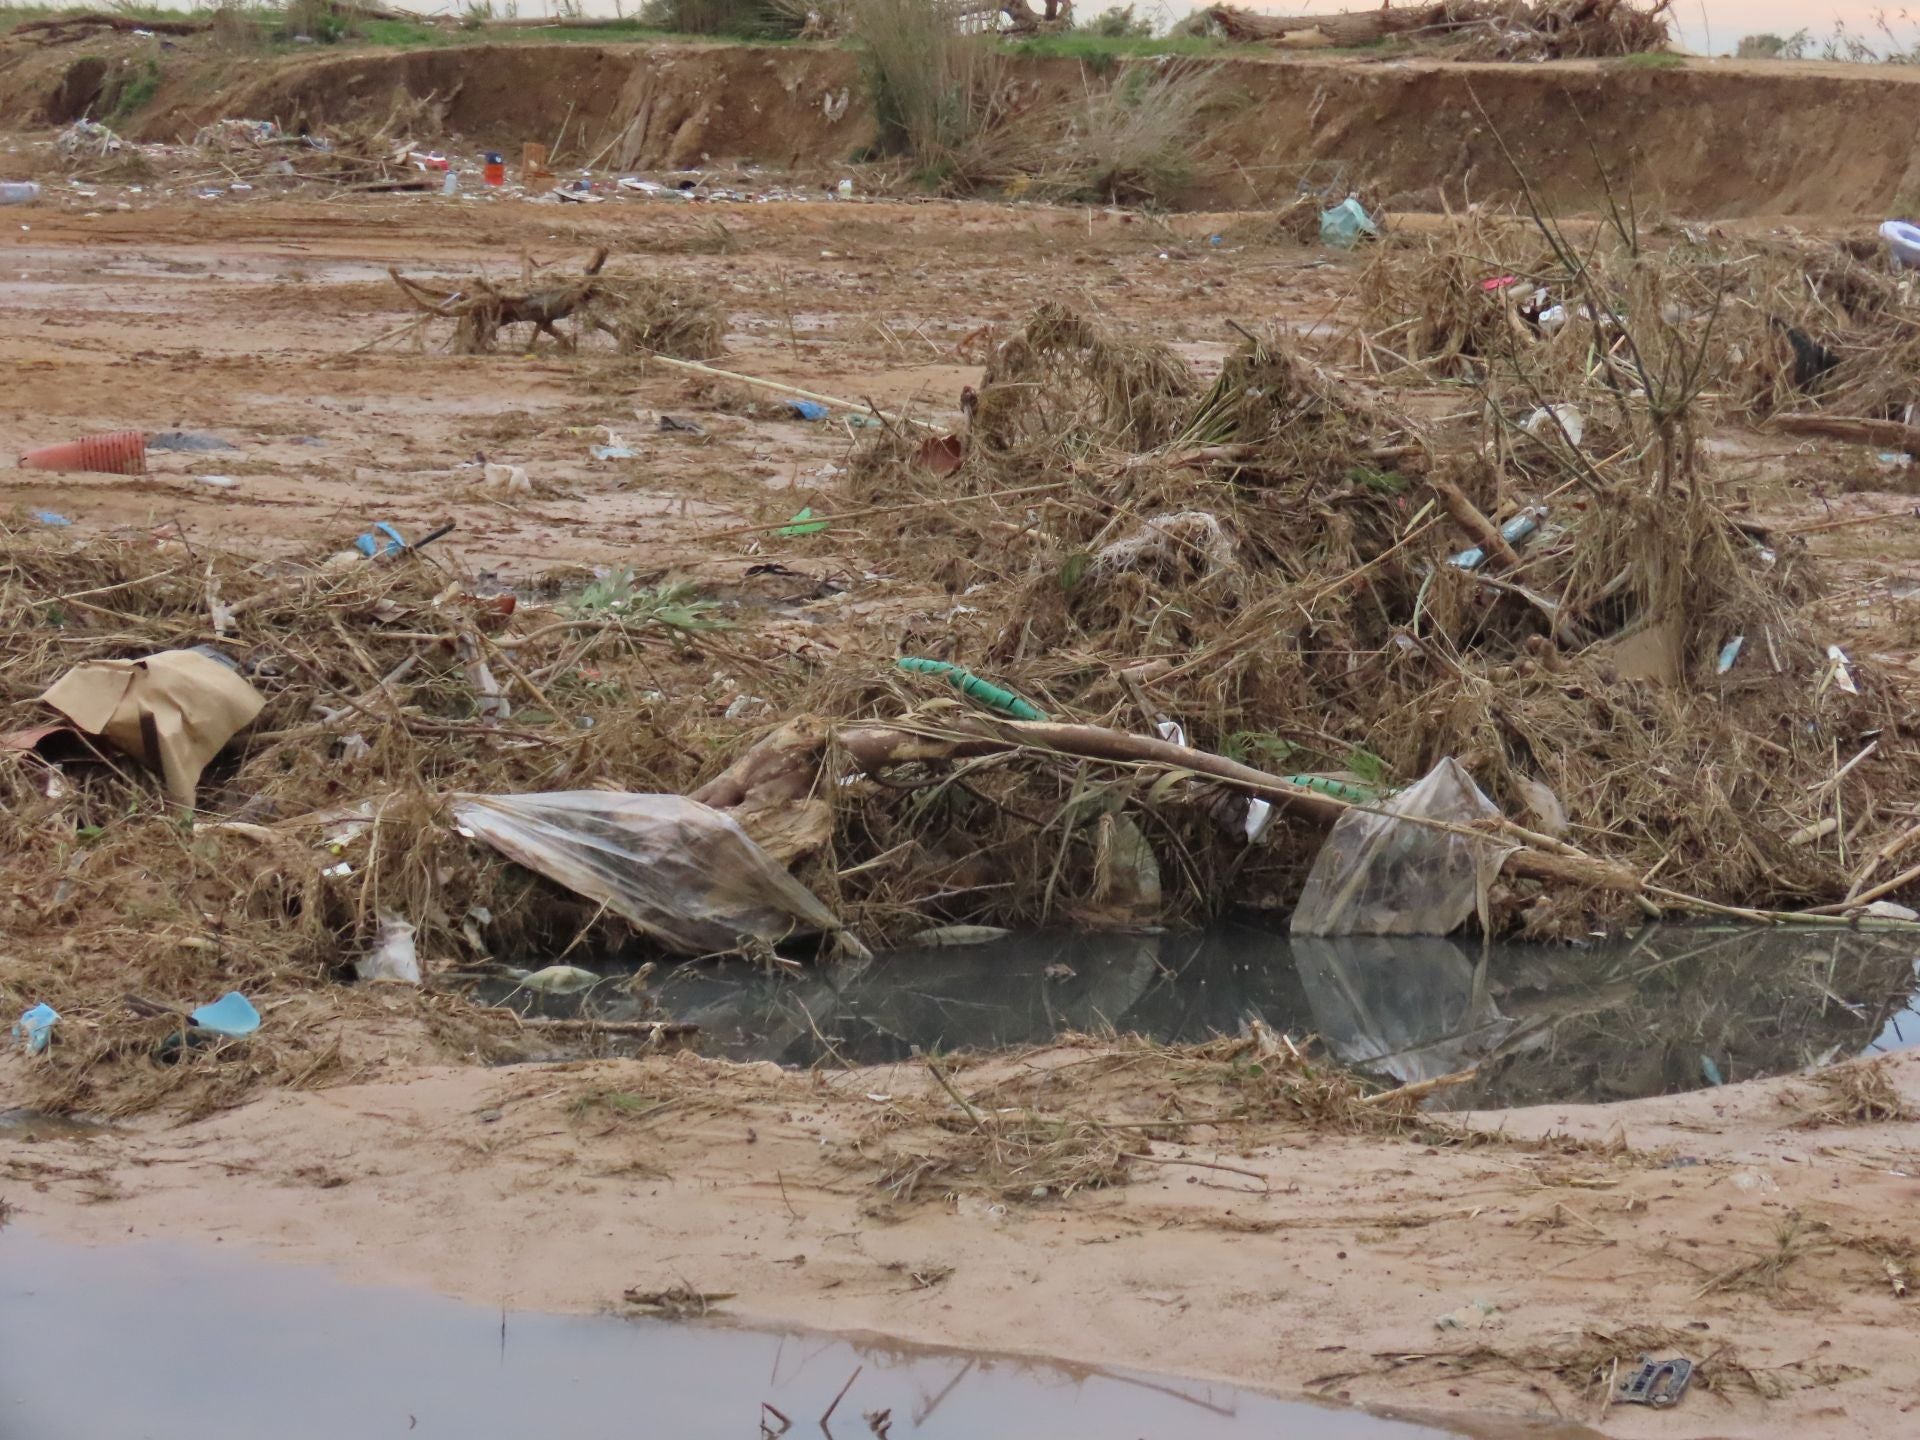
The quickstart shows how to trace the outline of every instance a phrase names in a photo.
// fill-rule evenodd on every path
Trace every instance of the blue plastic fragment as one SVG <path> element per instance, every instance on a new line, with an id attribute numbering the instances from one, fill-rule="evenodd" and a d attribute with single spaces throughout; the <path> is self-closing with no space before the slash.
<path id="1" fill-rule="evenodd" d="M 829 407 L 813 401 L 805 400 L 790 400 L 786 403 L 791 412 L 798 418 L 805 421 L 814 422 L 826 419 L 830 412 Z"/>
<path id="2" fill-rule="evenodd" d="M 262 1019 L 253 1004 L 237 991 L 230 992 L 219 1000 L 202 1006 L 191 1012 L 190 1018 L 196 1027 L 224 1037 L 241 1038 L 251 1034 L 259 1029 Z"/>
<path id="3" fill-rule="evenodd" d="M 407 543 L 394 525 L 389 522 L 378 522 L 373 530 L 358 537 L 353 544 L 361 554 L 370 558 L 383 553 L 389 555 L 397 554 L 407 549 Z M 384 547 L 379 536 L 387 537 Z"/>
<path id="4" fill-rule="evenodd" d="M 1717 1065 L 1710 1056 L 1703 1054 L 1701 1058 L 1701 1069 L 1703 1076 L 1711 1086 L 1723 1086 L 1725 1082 Z"/>
<path id="5" fill-rule="evenodd" d="M 1745 637 L 1742 633 L 1733 637 L 1724 645 L 1719 653 L 1716 669 L 1718 674 L 1727 674 L 1736 662 L 1744 647 Z"/>
<path id="6" fill-rule="evenodd" d="M 57 512 L 49 510 L 37 510 L 32 513 L 32 518 L 37 522 L 44 525 L 56 527 L 67 527 L 73 523 L 69 518 Z"/>
<path id="7" fill-rule="evenodd" d="M 40 1002 L 26 1011 L 12 1028 L 12 1038 L 23 1043 L 30 1054 L 42 1053 L 49 1046 L 52 1026 L 61 1018 L 52 1007 Z"/>
<path id="8" fill-rule="evenodd" d="M 1501 528 L 1501 536 L 1511 545 L 1532 535 L 1539 526 L 1541 511 L 1530 508 L 1506 522 Z M 1486 561 L 1485 551 L 1480 547 L 1474 547 L 1450 557 L 1448 563 L 1457 568 L 1470 571 L 1478 569 Z"/>
<path id="9" fill-rule="evenodd" d="M 624 445 L 593 445 L 590 452 L 593 459 L 602 461 L 618 459 L 630 459 L 637 458 L 637 452 Z"/>

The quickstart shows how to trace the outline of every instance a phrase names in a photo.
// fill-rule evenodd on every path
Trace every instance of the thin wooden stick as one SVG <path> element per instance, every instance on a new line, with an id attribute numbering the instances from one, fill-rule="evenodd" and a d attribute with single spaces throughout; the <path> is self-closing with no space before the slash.
<path id="1" fill-rule="evenodd" d="M 942 427 L 881 410 L 869 404 L 853 402 L 778 382 L 723 370 L 696 362 L 649 352 L 647 358 L 650 362 L 689 372 L 730 381 L 808 400 L 850 413 L 870 413 L 891 423 L 937 431 Z"/>

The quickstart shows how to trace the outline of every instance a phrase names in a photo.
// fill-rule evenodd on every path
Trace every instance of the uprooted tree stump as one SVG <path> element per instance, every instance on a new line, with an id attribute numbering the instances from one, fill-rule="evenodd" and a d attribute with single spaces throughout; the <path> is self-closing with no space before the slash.
<path id="1" fill-rule="evenodd" d="M 580 277 L 544 287 L 511 292 L 477 276 L 466 290 L 446 290 L 421 284 L 390 268 L 388 274 L 406 297 L 429 316 L 455 320 L 456 327 L 452 348 L 462 354 L 487 353 L 495 348 L 500 331 L 515 325 L 532 325 L 527 347 L 530 352 L 542 333 L 570 349 L 574 342 L 556 329 L 556 323 L 585 311 L 606 294 L 601 275 L 609 253 L 604 247 L 596 249 Z"/>
<path id="2" fill-rule="evenodd" d="M 479 275 L 459 289 L 429 286 L 389 269 L 389 276 L 422 315 L 367 344 L 371 346 L 418 328 L 434 319 L 452 320 L 455 327 L 448 348 L 458 354 L 490 353 L 496 348 L 501 331 L 515 325 L 531 326 L 526 347 L 530 353 L 543 333 L 566 349 L 576 349 L 577 340 L 558 331 L 558 322 L 574 318 L 582 333 L 599 332 L 611 336 L 622 353 L 705 360 L 723 352 L 726 312 L 712 296 L 665 280 L 609 277 L 603 273 L 608 251 L 596 249 L 580 276 L 536 287 L 530 268 L 519 290 L 507 290 Z"/>

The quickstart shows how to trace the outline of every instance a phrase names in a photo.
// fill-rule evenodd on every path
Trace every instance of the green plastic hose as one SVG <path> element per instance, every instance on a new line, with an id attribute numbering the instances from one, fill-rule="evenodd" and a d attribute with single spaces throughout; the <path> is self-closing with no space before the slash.
<path id="1" fill-rule="evenodd" d="M 915 657 L 903 657 L 897 660 L 898 667 L 909 672 L 943 677 L 966 696 L 1013 719 L 1025 721 L 1044 721 L 1049 718 L 1045 713 L 1011 692 L 982 679 L 963 667 L 944 661 Z"/>

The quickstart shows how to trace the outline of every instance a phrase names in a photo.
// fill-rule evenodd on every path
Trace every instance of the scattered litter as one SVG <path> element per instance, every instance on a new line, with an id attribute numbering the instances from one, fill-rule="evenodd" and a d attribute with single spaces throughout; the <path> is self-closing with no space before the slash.
<path id="1" fill-rule="evenodd" d="M 598 444 L 590 447 L 591 458 L 599 461 L 618 460 L 626 460 L 638 458 L 638 453 L 625 444 Z"/>
<path id="2" fill-rule="evenodd" d="M 908 938 L 908 944 L 932 948 L 960 948 L 992 943 L 1008 937 L 1012 932 L 999 927 L 980 925 L 947 925 L 934 927 L 918 932 Z"/>
<path id="3" fill-rule="evenodd" d="M 371 950 L 356 961 L 356 974 L 361 981 L 371 983 L 395 983 L 419 985 L 422 978 L 416 947 L 416 927 L 405 919 L 395 916 L 383 916 L 375 942 Z"/>
<path id="4" fill-rule="evenodd" d="M 1842 649 L 1836 645 L 1829 645 L 1826 650 L 1826 655 L 1830 663 L 1828 677 L 1837 688 L 1850 695 L 1858 695 L 1859 691 L 1852 673 L 1850 659 Z"/>
<path id="5" fill-rule="evenodd" d="M 477 838 L 526 867 L 607 908 L 679 954 L 705 955 L 733 951 L 750 942 L 774 943 L 795 934 L 839 931 L 839 921 L 821 902 L 756 844 L 731 816 L 682 796 L 576 790 L 523 796 L 462 796 L 454 802 L 454 817 Z"/>
<path id="6" fill-rule="evenodd" d="M 1542 507 L 1528 507 L 1500 527 L 1501 538 L 1512 546 L 1534 534 L 1538 529 L 1547 512 Z M 1448 563 L 1456 568 L 1471 571 L 1479 569 L 1486 561 L 1485 549 L 1477 546 L 1450 556 Z"/>
<path id="7" fill-rule="evenodd" d="M 261 1018 L 255 1006 L 239 992 L 233 990 L 218 1000 L 199 1007 L 192 1011 L 189 1017 L 196 1028 L 224 1038 L 244 1038 L 260 1029 Z"/>
<path id="8" fill-rule="evenodd" d="M 1533 438 L 1540 440 L 1559 437 L 1564 430 L 1565 438 L 1577 447 L 1581 444 L 1585 433 L 1584 417 L 1578 408 L 1567 403 L 1536 409 L 1521 426 Z"/>
<path id="9" fill-rule="evenodd" d="M 1694 1371 L 1693 1361 L 1680 1357 L 1656 1362 L 1643 1356 L 1637 1368 L 1620 1382 L 1616 1398 L 1620 1403 L 1644 1404 L 1659 1408 L 1666 1408 L 1678 1404 L 1686 1392 Z"/>
<path id="10" fill-rule="evenodd" d="M 165 651 L 139 660 L 91 660 L 76 666 L 39 698 L 68 718 L 79 730 L 103 739 L 122 752 L 162 771 L 169 792 L 176 801 L 191 807 L 201 771 L 226 742 L 257 717 L 266 700 L 228 664 L 202 649 Z"/>
<path id="11" fill-rule="evenodd" d="M 1463 1330 L 1474 1331 L 1497 1328 L 1504 1323 L 1497 1304 L 1486 1300 L 1475 1300 L 1469 1304 L 1437 1317 L 1435 1321 L 1436 1328 L 1444 1330 Z"/>
<path id="12" fill-rule="evenodd" d="M 525 988 L 539 993 L 559 995 L 575 994 L 591 989 L 605 978 L 595 972 L 567 964 L 554 964 L 529 973 L 519 978 L 518 983 Z"/>
<path id="13" fill-rule="evenodd" d="M 64 157 L 106 158 L 125 148 L 125 142 L 106 125 L 83 117 L 67 126 L 56 139 L 56 149 Z"/>
<path id="14" fill-rule="evenodd" d="M 966 452 L 965 440 L 956 435 L 935 435 L 923 441 L 915 454 L 914 463 L 920 468 L 940 477 L 950 476 L 958 472 L 964 463 Z"/>
<path id="15" fill-rule="evenodd" d="M 1886 242 L 1897 265 L 1902 268 L 1920 268 L 1920 227 L 1906 221 L 1888 220 L 1880 226 L 1879 233 Z"/>
<path id="16" fill-rule="evenodd" d="M 814 401 L 801 399 L 791 399 L 783 402 L 786 408 L 794 417 L 804 421 L 815 422 L 824 420 L 831 414 L 829 407 Z"/>
<path id="17" fill-rule="evenodd" d="M 1871 918 L 1911 922 L 1920 921 L 1920 912 L 1906 906 L 1887 900 L 1874 901 L 1865 907 L 1861 914 Z"/>
<path id="18" fill-rule="evenodd" d="M 1150 560 L 1157 563 L 1199 557 L 1209 572 L 1234 568 L 1237 559 L 1233 544 L 1217 516 L 1205 511 L 1183 511 L 1148 518 L 1135 533 L 1103 547 L 1092 558 L 1090 569 L 1100 574 L 1136 568 Z"/>
<path id="19" fill-rule="evenodd" d="M 1356 810 L 1343 815 L 1335 824 L 1315 862 L 1290 924 L 1295 935 L 1447 935 L 1460 927 L 1477 910 L 1484 915 L 1487 889 L 1513 845 L 1410 822 L 1406 817 L 1464 825 L 1500 818 L 1500 812 L 1452 757 L 1444 759 L 1419 782 L 1383 803 L 1384 814 Z"/>
<path id="20" fill-rule="evenodd" d="M 55 471 L 138 475 L 145 474 L 146 436 L 140 431 L 123 431 L 90 436 L 40 447 L 23 454 L 18 462 L 20 468 Z"/>
<path id="21" fill-rule="evenodd" d="M 1353 249 L 1362 239 L 1377 238 L 1380 233 L 1377 224 L 1357 198 L 1351 197 L 1322 213 L 1320 221 L 1320 235 L 1323 243 L 1337 249 Z"/>
<path id="22" fill-rule="evenodd" d="M 1549 786 L 1531 777 L 1515 775 L 1514 784 L 1529 812 L 1534 828 L 1554 838 L 1563 837 L 1571 827 L 1564 805 L 1558 796 Z"/>
<path id="23" fill-rule="evenodd" d="M 214 488 L 227 489 L 234 489 L 239 487 L 240 481 L 234 477 L 222 475 L 195 475 L 190 477 L 197 482 Z"/>
<path id="24" fill-rule="evenodd" d="M 895 662 L 899 668 L 909 672 L 938 676 L 949 680 L 952 685 L 970 698 L 1013 719 L 1025 721 L 1043 721 L 1048 718 L 1045 713 L 1011 692 L 984 680 L 964 668 L 949 662 L 915 657 L 902 657 Z"/>
<path id="25" fill-rule="evenodd" d="M 152 434 L 147 437 L 147 448 L 151 451 L 190 453 L 232 451 L 238 448 L 213 434 L 181 431 L 167 431 Z"/>
<path id="26" fill-rule="evenodd" d="M 843 178 L 838 183 L 835 190 L 840 199 L 848 199 L 853 197 L 855 193 L 855 186 L 852 178 Z"/>
<path id="27" fill-rule="evenodd" d="M 828 520 L 814 520 L 811 506 L 798 510 L 787 525 L 778 529 L 775 533 L 782 538 L 796 538 L 820 533 L 828 529 Z"/>
<path id="28" fill-rule="evenodd" d="M 44 1052 L 50 1044 L 53 1025 L 61 1018 L 51 1006 L 40 1002 L 26 1010 L 12 1027 L 11 1034 L 14 1040 L 24 1045 L 30 1055 Z"/>
<path id="29" fill-rule="evenodd" d="M 533 488 L 525 467 L 489 463 L 485 466 L 483 472 L 483 489 L 506 494 L 530 494 Z"/>
<path id="30" fill-rule="evenodd" d="M 658 429 L 663 432 L 703 435 L 707 432 L 697 422 L 663 414 L 658 419 Z"/>
<path id="31" fill-rule="evenodd" d="M 367 558 L 375 558 L 380 555 L 394 556 L 408 549 L 406 540 L 391 522 L 376 522 L 373 530 L 362 534 L 354 542 L 354 548 Z"/>

